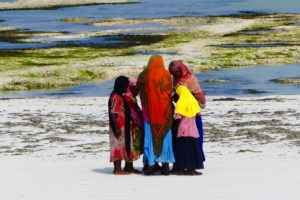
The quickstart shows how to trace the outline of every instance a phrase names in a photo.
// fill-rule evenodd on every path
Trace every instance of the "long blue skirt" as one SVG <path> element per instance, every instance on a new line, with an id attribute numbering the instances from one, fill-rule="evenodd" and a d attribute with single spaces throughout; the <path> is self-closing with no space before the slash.
<path id="1" fill-rule="evenodd" d="M 150 122 L 144 122 L 144 129 L 145 133 L 144 142 L 144 154 L 143 159 L 144 165 L 149 164 L 149 166 L 151 166 L 155 164 L 155 162 L 172 163 L 176 162 L 175 161 L 173 150 L 172 141 L 172 133 L 171 128 L 168 132 L 165 137 L 163 142 L 163 146 L 162 151 L 159 157 L 156 156 L 154 152 L 152 140 L 152 136 L 151 127 L 149 123 Z"/>
<path id="2" fill-rule="evenodd" d="M 199 145 L 200 149 L 200 153 L 203 154 L 200 156 L 204 159 L 202 160 L 205 161 L 205 156 L 203 150 L 203 148 L 204 134 L 202 120 L 201 116 L 196 116 L 196 124 L 198 129 L 199 135 L 200 136 L 198 140 Z"/>

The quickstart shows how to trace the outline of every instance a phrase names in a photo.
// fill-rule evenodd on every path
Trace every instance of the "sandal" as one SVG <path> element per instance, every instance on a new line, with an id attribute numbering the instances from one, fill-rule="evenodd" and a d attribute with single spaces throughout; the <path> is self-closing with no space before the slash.
<path id="1" fill-rule="evenodd" d="M 198 176 L 196 175 L 202 175 L 202 173 L 200 172 L 195 171 L 197 170 L 187 170 L 185 173 L 185 175 L 196 176 L 194 175 Z"/>
<path id="2" fill-rule="evenodd" d="M 194 171 L 194 175 L 202 175 L 202 172 L 197 172 L 195 169 Z"/>

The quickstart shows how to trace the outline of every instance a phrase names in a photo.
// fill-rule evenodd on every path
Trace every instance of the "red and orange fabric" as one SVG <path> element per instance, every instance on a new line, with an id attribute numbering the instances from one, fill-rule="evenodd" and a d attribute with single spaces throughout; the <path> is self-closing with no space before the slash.
<path id="1" fill-rule="evenodd" d="M 162 57 L 158 55 L 153 55 L 150 59 L 148 64 L 144 70 L 140 74 L 138 78 L 138 86 L 140 90 L 140 95 L 142 106 L 145 111 L 150 123 L 151 127 L 154 153 L 158 156 L 160 156 L 162 149 L 164 138 L 171 127 L 173 122 L 173 114 L 174 112 L 171 100 L 172 90 L 172 83 L 171 76 L 168 70 L 165 69 L 164 63 Z"/>

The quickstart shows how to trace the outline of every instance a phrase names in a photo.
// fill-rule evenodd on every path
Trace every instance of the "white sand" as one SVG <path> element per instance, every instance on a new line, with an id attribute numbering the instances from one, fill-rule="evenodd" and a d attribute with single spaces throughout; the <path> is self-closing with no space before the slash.
<path id="1" fill-rule="evenodd" d="M 26 199 L 30 200 L 79 199 L 85 200 L 90 199 L 177 199 L 212 199 L 239 200 L 282 199 L 295 200 L 299 198 L 300 172 L 300 147 L 296 143 L 300 138 L 300 112 L 300 96 L 275 96 L 277 97 L 239 98 L 234 101 L 221 101 L 222 97 L 209 97 L 207 107 L 203 112 L 203 120 L 206 133 L 205 151 L 206 155 L 205 169 L 201 170 L 205 175 L 196 177 L 178 176 L 158 176 L 148 177 L 141 175 L 119 176 L 112 175 L 112 164 L 108 162 L 109 155 L 108 148 L 108 135 L 104 134 L 107 129 L 107 97 L 99 98 L 23 99 L 0 100 L 0 199 Z M 58 141 L 42 140 L 49 137 L 57 137 L 69 139 L 69 141 Z M 26 145 L 39 145 L 31 151 L 17 151 L 17 149 L 29 149 Z M 140 159 L 134 163 L 139 170 L 143 167 Z M 240 150 L 247 149 L 255 152 L 236 153 Z M 213 127 L 218 130 L 225 133 L 213 133 Z M 266 135 L 273 139 L 258 138 Z M 92 143 L 102 143 L 103 145 L 93 146 Z M 254 137 L 250 130 L 259 134 Z M 249 128 L 248 132 L 244 134 L 243 130 Z M 67 124 L 70 129 L 63 129 Z M 294 131 L 289 135 L 289 131 Z"/>

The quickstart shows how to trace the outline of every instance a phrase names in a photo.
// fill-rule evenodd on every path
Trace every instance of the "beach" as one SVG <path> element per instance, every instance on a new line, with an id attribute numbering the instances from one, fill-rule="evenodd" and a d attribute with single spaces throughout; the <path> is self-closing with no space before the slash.
<path id="1" fill-rule="evenodd" d="M 266 200 L 298 200 L 300 193 L 300 115 L 299 74 L 300 52 L 300 14 L 297 8 L 298 2 L 291 0 L 283 3 L 279 0 L 259 2 L 255 0 L 244 1 L 214 0 L 161 1 L 157 0 L 132 1 L 128 0 L 8 0 L 0 2 L 0 198 L 6 200 L 88 200 L 92 199 L 111 200 L 120 199 L 140 200 L 181 199 L 196 200 Z M 120 75 L 135 77 L 143 70 L 152 55 L 161 54 L 167 67 L 172 60 L 181 60 L 198 78 L 202 88 L 207 94 L 207 107 L 202 112 L 204 131 L 204 151 L 206 158 L 201 176 L 157 175 L 153 176 L 135 175 L 117 176 L 113 174 L 113 163 L 109 162 L 110 151 L 108 133 L 108 95 L 112 88 L 112 80 Z M 210 78 L 202 79 L 201 73 L 220 72 Z M 143 164 L 141 158 L 133 163 L 138 170 L 142 170 Z M 277 72 L 276 65 L 281 67 Z"/>
<path id="2" fill-rule="evenodd" d="M 202 111 L 205 135 L 204 149 L 206 157 L 205 168 L 202 176 L 164 176 L 158 175 L 151 177 L 140 175 L 116 176 L 112 174 L 113 166 L 109 161 L 109 151 L 107 105 L 108 97 L 82 98 L 54 98 L 0 99 L 0 171 L 1 188 L 0 195 L 5 199 L 107 199 L 160 199 L 167 198 L 180 199 L 184 198 L 197 199 L 201 198 L 208 199 L 280 199 L 284 198 L 297 199 L 299 195 L 300 174 L 298 169 L 300 162 L 300 139 L 299 135 L 300 129 L 299 96 L 278 96 L 232 98 L 217 96 L 208 97 L 207 108 Z M 140 170 L 142 169 L 142 160 L 137 160 L 134 165 Z"/>

